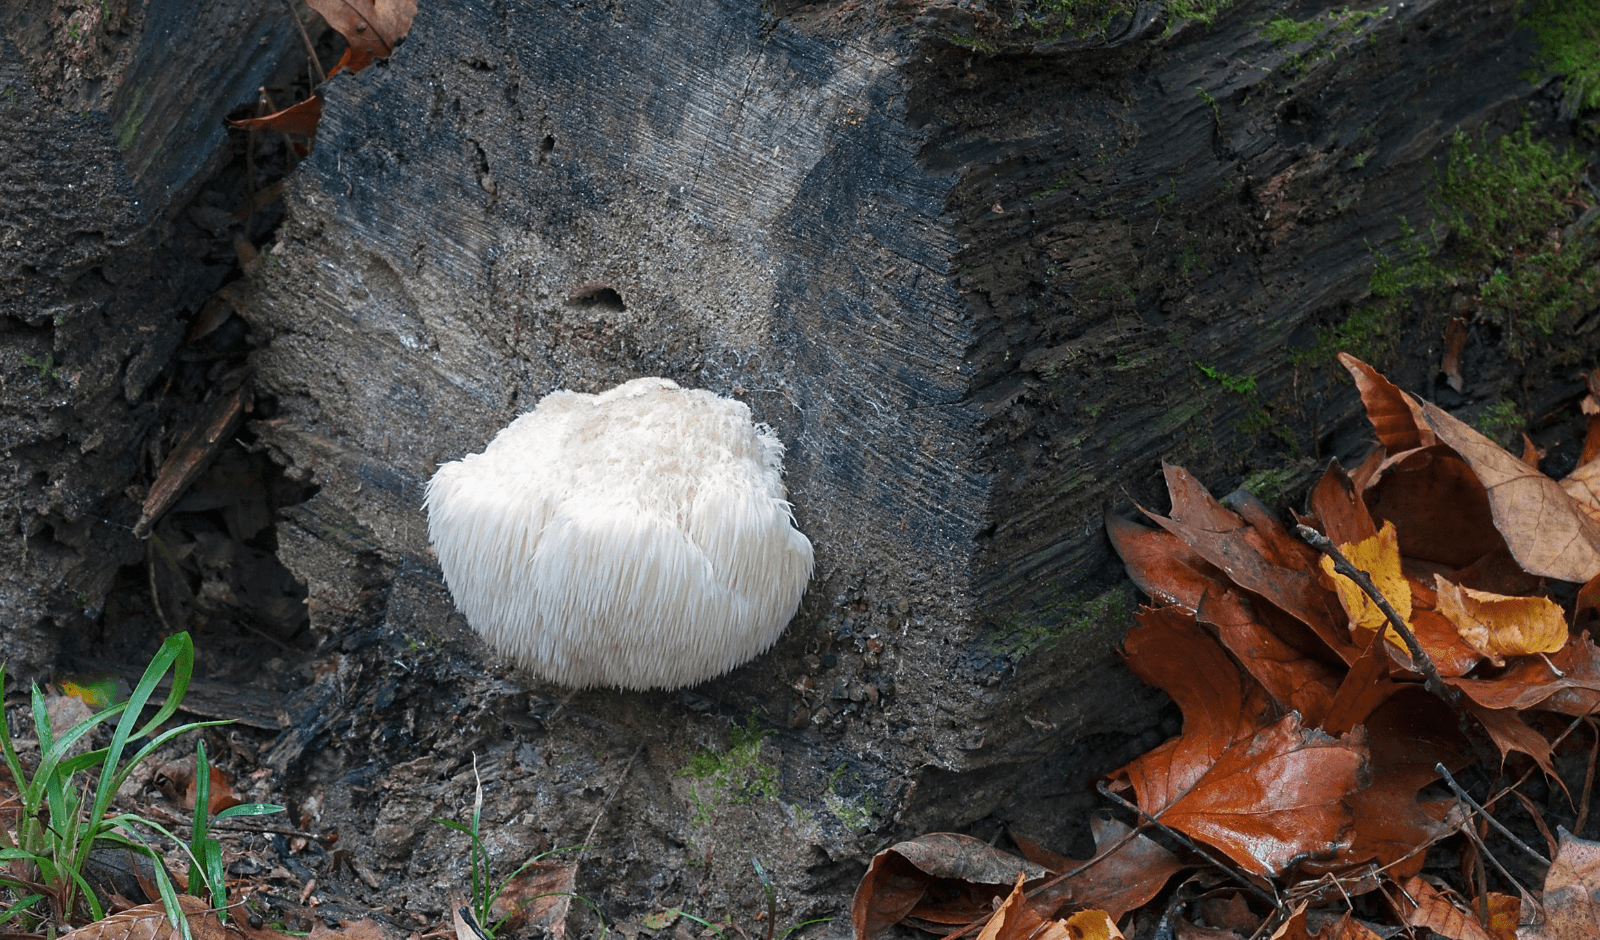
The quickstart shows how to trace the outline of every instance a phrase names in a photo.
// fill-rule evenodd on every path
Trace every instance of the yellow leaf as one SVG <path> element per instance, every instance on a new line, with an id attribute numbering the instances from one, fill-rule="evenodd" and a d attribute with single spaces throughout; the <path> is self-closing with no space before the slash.
<path id="1" fill-rule="evenodd" d="M 1064 921 L 1056 922 L 1065 925 L 1068 936 L 1075 940 L 1121 940 L 1124 936 L 1118 929 L 1107 912 L 1099 910 L 1083 910 L 1072 915 Z"/>
<path id="2" fill-rule="evenodd" d="M 1568 629 L 1563 612 L 1557 604 L 1544 597 L 1507 596 L 1460 587 L 1435 574 L 1438 597 L 1437 610 L 1454 624 L 1464 641 L 1499 666 L 1505 656 L 1555 652 L 1563 647 L 1568 637 Z"/>
<path id="3" fill-rule="evenodd" d="M 1375 535 L 1356 543 L 1339 546 L 1342 553 L 1355 567 L 1368 573 L 1378 590 L 1409 627 L 1411 614 L 1411 590 L 1401 571 L 1397 534 L 1392 522 L 1385 522 L 1382 529 Z M 1384 613 L 1353 580 L 1335 572 L 1332 559 L 1324 555 L 1320 561 L 1322 569 L 1333 585 L 1349 618 L 1352 634 L 1356 641 L 1364 643 L 1380 628 L 1386 628 L 1386 639 L 1400 650 L 1406 650 L 1403 639 L 1389 624 Z"/>

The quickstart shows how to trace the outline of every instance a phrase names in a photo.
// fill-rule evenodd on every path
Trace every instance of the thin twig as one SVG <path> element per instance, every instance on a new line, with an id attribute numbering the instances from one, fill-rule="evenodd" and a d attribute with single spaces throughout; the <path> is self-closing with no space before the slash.
<path id="1" fill-rule="evenodd" d="M 1486 858 L 1507 881 L 1516 888 L 1523 898 L 1531 904 L 1536 903 L 1532 896 L 1527 890 L 1516 878 L 1511 875 L 1490 851 L 1469 821 L 1464 821 L 1458 829 L 1477 847 L 1480 860 Z"/>
<path id="2" fill-rule="evenodd" d="M 1458 690 L 1445 684 L 1434 663 L 1420 644 L 1412 630 L 1375 585 L 1367 572 L 1355 567 L 1328 537 L 1301 523 L 1295 528 L 1301 539 L 1326 555 L 1332 560 L 1336 572 L 1348 578 L 1361 588 L 1383 613 L 1391 625 L 1404 641 L 1415 669 L 1423 675 L 1425 688 L 1461 712 L 1465 713 Z"/>
<path id="3" fill-rule="evenodd" d="M 642 740 L 636 748 L 605 801 L 601 805 L 582 844 L 586 848 L 591 846 L 594 834 L 607 809 L 615 797 L 628 776 L 631 769 L 644 746 L 644 742 Z"/>
<path id="4" fill-rule="evenodd" d="M 1230 865 L 1218 859 L 1186 836 L 1145 812 L 1134 804 L 1111 792 L 1103 780 L 1097 784 L 1097 788 L 1102 795 L 1135 813 L 1146 821 L 1160 828 L 1218 868 L 1228 873 L 1237 879 L 1249 890 L 1265 902 L 1273 905 L 1275 909 L 1281 907 L 1281 901 L 1274 896 L 1263 891 L 1245 875 Z"/>
<path id="5" fill-rule="evenodd" d="M 1443 779 L 1456 796 L 1482 817 L 1500 833 L 1534 859 L 1546 867 L 1550 866 L 1551 862 L 1521 840 L 1490 814 L 1459 786 L 1442 762 L 1435 764 L 1435 770 L 1442 775 Z"/>
<path id="6" fill-rule="evenodd" d="M 306 47 L 308 57 L 315 74 L 315 84 L 320 84 L 325 81 L 327 76 L 321 65 L 313 44 L 295 8 L 292 0 L 284 0 L 286 9 L 299 32 Z"/>

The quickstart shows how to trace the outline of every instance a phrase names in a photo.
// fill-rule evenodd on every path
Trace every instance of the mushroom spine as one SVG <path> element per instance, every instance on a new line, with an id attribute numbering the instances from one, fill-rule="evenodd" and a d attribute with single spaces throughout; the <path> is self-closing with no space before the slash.
<path id="1" fill-rule="evenodd" d="M 508 657 L 546 679 L 572 687 L 677 688 L 720 675 L 769 649 L 793 617 L 814 567 L 812 543 L 795 527 L 782 476 L 783 445 L 768 426 L 754 424 L 748 406 L 706 390 L 685 390 L 666 378 L 637 378 L 598 395 L 555 391 L 496 435 L 483 452 L 443 465 L 429 483 L 425 499 L 429 536 L 456 604 L 476 631 Z"/>

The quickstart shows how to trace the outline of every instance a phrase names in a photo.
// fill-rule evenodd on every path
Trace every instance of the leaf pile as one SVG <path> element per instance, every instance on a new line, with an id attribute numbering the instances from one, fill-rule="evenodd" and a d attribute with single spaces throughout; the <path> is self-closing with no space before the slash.
<path id="1" fill-rule="evenodd" d="M 1140 506 L 1153 526 L 1109 516 L 1107 530 L 1132 579 L 1153 601 L 1139 612 L 1122 649 L 1130 670 L 1174 699 L 1183 713 L 1183 733 L 1115 772 L 1102 790 L 1139 814 L 1138 829 L 1097 827 L 1095 857 L 1083 863 L 1061 858 L 1016 838 L 1027 860 L 944 833 L 896 845 L 875 858 L 853 902 L 856 936 L 866 940 L 899 921 L 958 936 L 982 927 L 986 937 L 1113 936 L 1124 915 L 1155 898 L 1172 874 L 1204 860 L 1211 888 L 1221 873 L 1234 886 L 1211 900 L 1206 929 L 1176 918 L 1178 936 L 1373 937 L 1372 929 L 1353 918 L 1349 898 L 1380 890 L 1396 924 L 1458 938 L 1555 937 L 1558 922 L 1600 922 L 1593 862 L 1600 847 L 1562 832 L 1543 901 L 1487 891 L 1475 807 L 1438 785 L 1445 770 L 1529 760 L 1564 790 L 1553 763 L 1554 748 L 1574 726 L 1600 711 L 1600 651 L 1586 632 L 1600 608 L 1600 377 L 1582 407 L 1592 417 L 1580 467 L 1560 482 L 1539 472 L 1537 451 L 1514 456 L 1449 414 L 1402 392 L 1362 361 L 1340 356 L 1355 380 L 1380 445 L 1352 474 L 1334 462 L 1309 494 L 1306 540 L 1243 491 L 1219 503 L 1182 467 L 1164 467 L 1172 506 L 1166 516 Z M 1475 841 L 1466 850 L 1480 874 L 1470 901 L 1454 896 L 1422 874 L 1431 847 L 1459 830 Z M 1370 593 L 1307 542 L 1319 534 L 1370 581 Z M 1110 932 L 1066 931 L 1064 911 L 1101 910 Z M 1193 850 L 1184 861 L 1144 833 L 1158 827 Z M 1317 903 L 1341 901 L 1342 917 L 1307 926 Z M 1578 826 L 1582 827 L 1593 781 L 1593 767 L 1582 787 Z M 1250 914 L 1246 896 L 1267 902 L 1269 914 Z M 1555 855 L 1559 842 L 1535 816 Z"/>
<path id="2" fill-rule="evenodd" d="M 306 5 L 318 13 L 346 39 L 347 46 L 343 56 L 329 73 L 329 77 L 343 70 L 353 73 L 361 71 L 377 59 L 388 57 L 408 33 L 416 11 L 416 0 L 306 0 Z M 320 119 L 323 104 L 320 93 L 313 92 L 308 98 L 291 106 L 264 116 L 232 122 L 236 126 L 250 130 L 270 130 L 314 138 Z"/>

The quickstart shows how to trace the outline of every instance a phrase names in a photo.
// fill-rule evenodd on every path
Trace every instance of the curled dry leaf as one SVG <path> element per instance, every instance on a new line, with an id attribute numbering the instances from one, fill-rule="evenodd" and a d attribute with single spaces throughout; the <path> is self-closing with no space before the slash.
<path id="1" fill-rule="evenodd" d="M 1560 607 L 1546 597 L 1513 597 L 1460 587 L 1439 575 L 1435 576 L 1439 612 L 1453 624 L 1467 643 L 1498 666 L 1504 665 L 1504 657 L 1558 651 L 1565 645 L 1568 635 L 1566 619 Z"/>
<path id="2" fill-rule="evenodd" d="M 1422 415 L 1436 436 L 1466 461 L 1487 492 L 1495 525 L 1519 563 L 1532 574 L 1583 584 L 1600 573 L 1600 521 L 1590 517 L 1559 484 L 1530 467 L 1442 409 L 1425 403 L 1420 406 Z"/>
<path id="3" fill-rule="evenodd" d="M 1350 373 L 1362 398 L 1367 415 L 1382 445 L 1391 457 L 1415 448 L 1431 446 L 1434 442 L 1433 433 L 1417 414 L 1415 401 L 1369 365 L 1346 353 L 1340 353 L 1338 359 Z"/>
<path id="4" fill-rule="evenodd" d="M 1578 505 L 1589 516 L 1600 521 L 1600 460 L 1590 460 L 1577 468 L 1560 482 L 1561 487 Z"/>

